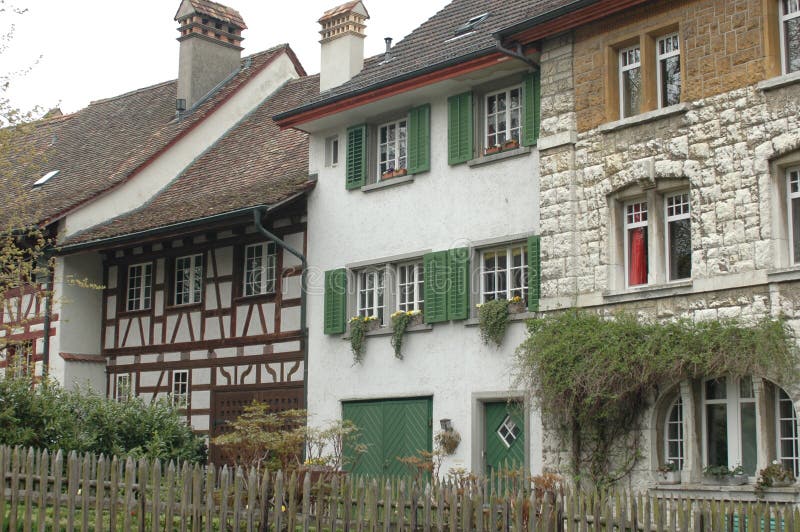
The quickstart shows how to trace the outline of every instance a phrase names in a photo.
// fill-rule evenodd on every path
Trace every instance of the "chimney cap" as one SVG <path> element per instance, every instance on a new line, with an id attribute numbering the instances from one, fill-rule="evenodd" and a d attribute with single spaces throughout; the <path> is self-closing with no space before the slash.
<path id="1" fill-rule="evenodd" d="M 233 25 L 242 30 L 248 29 L 242 17 L 238 11 L 227 6 L 208 0 L 183 0 L 175 16 L 175 20 L 178 21 L 193 13 L 204 15 L 228 24 Z"/>
<path id="2" fill-rule="evenodd" d="M 353 12 L 362 16 L 365 20 L 370 18 L 370 17 L 362 1 L 360 0 L 353 0 L 325 11 L 321 18 L 317 22 L 322 23 L 329 20 L 348 13 Z"/>

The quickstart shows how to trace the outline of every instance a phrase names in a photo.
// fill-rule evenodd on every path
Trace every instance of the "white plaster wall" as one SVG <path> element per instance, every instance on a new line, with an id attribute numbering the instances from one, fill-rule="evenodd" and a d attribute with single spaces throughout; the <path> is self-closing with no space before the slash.
<path id="1" fill-rule="evenodd" d="M 101 288 L 79 286 L 75 280 L 86 281 L 100 287 L 103 279 L 102 260 L 98 253 L 85 253 L 57 258 L 54 274 L 54 290 L 55 294 L 53 312 L 60 315 L 55 336 L 51 338 L 50 349 L 51 374 L 65 386 L 88 384 L 103 394 L 106 386 L 105 365 L 82 362 L 67 362 L 58 354 L 62 352 L 86 355 L 99 355 L 101 351 L 102 303 L 103 292 Z"/>
<path id="2" fill-rule="evenodd" d="M 435 324 L 432 331 L 407 334 L 403 349 L 405 360 L 395 359 L 388 336 L 368 337 L 363 365 L 353 365 L 349 342 L 338 335 L 323 335 L 323 272 L 349 264 L 402 254 L 451 249 L 484 240 L 538 232 L 538 154 L 535 149 L 528 154 L 473 167 L 464 164 L 452 167 L 447 164 L 446 117 L 446 94 L 432 101 L 431 132 L 432 142 L 431 171 L 417 175 L 414 182 L 369 192 L 345 190 L 344 163 L 334 168 L 324 167 L 324 139 L 338 133 L 343 151 L 346 125 L 313 135 L 310 167 L 320 178 L 309 200 L 309 296 L 308 303 L 309 349 L 309 407 L 311 424 L 319 425 L 341 417 L 341 401 L 374 398 L 433 396 L 434 433 L 441 418 L 450 418 L 463 439 L 456 454 L 445 463 L 443 471 L 453 466 L 481 472 L 480 457 L 473 458 L 473 446 L 482 445 L 473 435 L 474 395 L 504 399 L 515 387 L 511 367 L 513 350 L 524 339 L 524 324 L 512 322 L 501 350 L 482 345 L 478 328 L 461 321 Z M 530 419 L 530 456 L 532 471 L 541 471 L 541 432 L 537 415 Z"/>
<path id="3" fill-rule="evenodd" d="M 364 37 L 351 34 L 347 34 L 322 44 L 321 53 L 320 91 L 324 91 L 330 88 L 338 86 L 352 78 L 356 74 L 362 70 L 364 57 Z"/>
<path id="4" fill-rule="evenodd" d="M 164 154 L 152 162 L 133 178 L 86 205 L 71 213 L 66 220 L 64 236 L 68 236 L 140 207 L 166 186 L 200 155 L 232 127 L 286 81 L 298 77 L 295 67 L 286 54 L 282 54 L 246 84 L 227 101 L 176 143 Z"/>

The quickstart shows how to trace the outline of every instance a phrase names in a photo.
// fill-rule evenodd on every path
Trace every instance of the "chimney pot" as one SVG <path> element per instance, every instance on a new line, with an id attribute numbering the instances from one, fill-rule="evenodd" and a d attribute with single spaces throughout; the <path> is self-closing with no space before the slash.
<path id="1" fill-rule="evenodd" d="M 384 61 L 382 62 L 386 63 L 388 62 L 392 59 L 391 55 L 391 51 L 392 37 L 385 37 L 385 45 L 386 45 Z"/>

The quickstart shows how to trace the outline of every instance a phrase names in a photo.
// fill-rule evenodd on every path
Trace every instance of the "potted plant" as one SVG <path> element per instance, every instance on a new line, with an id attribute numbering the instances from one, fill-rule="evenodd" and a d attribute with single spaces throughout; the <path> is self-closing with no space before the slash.
<path id="1" fill-rule="evenodd" d="M 402 347 L 403 337 L 408 327 L 422 324 L 422 311 L 418 310 L 410 311 L 397 311 L 391 315 L 392 325 L 392 332 L 391 345 L 393 346 L 396 358 L 403 360 Z"/>
<path id="2" fill-rule="evenodd" d="M 353 355 L 354 364 L 358 364 L 362 362 L 363 358 L 365 336 L 367 332 L 378 328 L 380 324 L 376 316 L 368 316 L 364 317 L 358 316 L 354 316 L 349 320 L 351 350 Z"/>
<path id="3" fill-rule="evenodd" d="M 786 469 L 780 461 L 774 460 L 769 466 L 759 471 L 759 476 L 756 485 L 756 491 L 759 495 L 763 495 L 764 489 L 772 487 L 787 487 L 793 485 L 796 480 L 794 473 L 790 470 Z"/>
<path id="4" fill-rule="evenodd" d="M 407 169 L 405 168 L 399 168 L 394 171 L 393 177 L 401 177 L 407 175 Z"/>
<path id="5" fill-rule="evenodd" d="M 741 485 L 747 482 L 748 478 L 741 466 L 737 466 L 729 469 L 726 465 L 716 465 L 714 466 L 708 466 L 703 470 L 704 474 L 703 483 L 713 485 Z"/>
<path id="6" fill-rule="evenodd" d="M 517 314 L 522 313 L 527 311 L 527 306 L 525 301 L 519 296 L 514 296 L 509 300 L 508 307 L 508 314 Z"/>
<path id="7" fill-rule="evenodd" d="M 508 139 L 510 140 L 505 141 L 502 147 L 503 151 L 508 150 L 515 149 L 519 148 L 519 142 L 515 139 Z"/>
<path id="8" fill-rule="evenodd" d="M 502 148 L 499 144 L 495 144 L 495 145 L 487 147 L 484 152 L 484 155 L 492 155 L 498 153 L 502 150 Z"/>
<path id="9" fill-rule="evenodd" d="M 658 484 L 670 485 L 679 484 L 681 483 L 681 472 L 678 468 L 678 464 L 673 460 L 671 460 L 666 463 L 659 466 L 657 470 Z"/>
<path id="10" fill-rule="evenodd" d="M 500 347 L 507 328 L 509 308 L 509 301 L 504 299 L 495 299 L 482 304 L 475 305 L 478 310 L 479 326 L 483 342 L 487 345 L 491 342 Z"/>
<path id="11" fill-rule="evenodd" d="M 386 180 L 391 178 L 395 176 L 395 171 L 392 169 L 388 169 L 381 174 L 381 178 L 382 180 Z"/>

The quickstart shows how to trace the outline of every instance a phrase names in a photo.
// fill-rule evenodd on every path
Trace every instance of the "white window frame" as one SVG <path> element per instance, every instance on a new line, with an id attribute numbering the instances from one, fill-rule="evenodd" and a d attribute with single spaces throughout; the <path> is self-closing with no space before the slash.
<path id="1" fill-rule="evenodd" d="M 173 406 L 179 409 L 184 409 L 188 407 L 190 394 L 189 381 L 189 370 L 174 370 L 172 376 L 172 385 L 171 398 Z"/>
<path id="2" fill-rule="evenodd" d="M 682 397 L 679 395 L 671 404 L 667 411 L 664 427 L 664 455 L 665 463 L 675 462 L 678 470 L 682 470 L 685 459 L 685 438 Z M 674 425 L 678 427 L 678 437 L 674 439 L 670 438 L 670 427 Z M 679 455 L 672 455 L 670 451 L 670 444 L 677 444 L 679 451 Z M 673 412 L 678 412 L 677 420 L 672 420 L 672 416 Z"/>
<path id="3" fill-rule="evenodd" d="M 528 294 L 528 254 L 526 242 L 521 242 L 502 247 L 486 249 L 480 252 L 480 302 L 484 303 L 495 298 L 509 300 L 517 295 L 527 302 Z M 495 281 L 495 289 L 488 292 L 486 277 L 490 273 L 486 268 L 486 261 L 489 255 L 495 255 L 495 261 L 493 270 Z M 501 256 L 504 252 L 506 259 L 506 267 L 500 270 L 497 266 L 497 256 Z M 521 263 L 518 267 L 513 265 L 514 250 L 520 251 Z M 505 279 L 505 290 L 497 290 L 497 280 L 501 274 Z M 514 286 L 514 271 L 521 271 L 521 286 Z M 495 297 L 488 298 L 489 294 Z"/>
<path id="4" fill-rule="evenodd" d="M 150 262 L 129 265 L 128 270 L 126 300 L 126 310 L 130 312 L 150 309 L 152 304 L 152 274 L 153 266 Z M 132 286 L 133 281 L 140 279 L 139 286 Z M 140 269 L 140 273 L 134 275 L 135 270 Z"/>
<path id="5" fill-rule="evenodd" d="M 196 254 L 194 255 L 182 256 L 175 259 L 173 299 L 173 304 L 177 306 L 195 304 L 202 302 L 203 284 L 203 254 Z M 182 265 L 181 263 L 188 260 L 188 265 Z M 183 286 L 183 290 L 179 290 L 179 286 Z M 188 269 L 188 279 L 185 273 Z"/>
<path id="6" fill-rule="evenodd" d="M 396 307 L 398 311 L 406 311 L 424 310 L 424 266 L 422 261 L 402 263 L 395 266 L 396 286 Z M 405 272 L 406 283 L 401 282 L 401 271 Z M 408 288 L 405 295 L 403 288 Z"/>
<path id="7" fill-rule="evenodd" d="M 691 227 L 691 199 L 689 191 L 681 191 L 664 195 L 664 250 L 666 278 L 666 282 L 677 282 L 684 281 L 691 278 L 691 271 L 689 276 L 672 279 L 670 248 L 670 223 L 686 219 L 690 220 L 690 229 Z M 670 202 L 677 198 L 680 198 L 680 203 Z"/>
<path id="8" fill-rule="evenodd" d="M 403 117 L 396 120 L 384 123 L 378 126 L 376 130 L 377 134 L 376 143 L 377 179 L 380 180 L 384 172 L 396 170 L 407 169 L 408 165 L 408 117 Z M 387 131 L 387 142 L 381 142 L 381 133 L 385 128 Z M 387 159 L 381 162 L 381 151 L 384 146 L 386 149 Z M 389 141 L 389 130 L 393 128 L 395 135 L 393 140 Z M 389 151 L 390 147 L 394 149 L 395 156 L 389 159 Z M 401 136 L 400 131 L 406 132 Z"/>
<path id="9" fill-rule="evenodd" d="M 485 148 L 501 145 L 505 142 L 514 139 L 513 133 L 516 133 L 516 141 L 522 143 L 523 99 L 523 90 L 522 85 L 515 85 L 499 90 L 489 92 L 484 95 L 484 111 L 483 115 Z M 502 130 L 496 129 L 494 133 L 489 133 L 490 120 L 500 115 L 502 111 L 496 110 L 495 114 L 489 112 L 489 101 L 492 96 L 496 98 L 501 95 L 505 96 L 506 106 L 502 112 L 506 127 Z M 513 110 L 517 110 L 517 127 L 512 127 L 511 122 L 511 116 Z M 518 104 L 515 108 L 510 105 L 512 98 L 511 93 L 517 90 L 517 102 Z M 497 140 L 500 135 L 504 135 L 504 140 L 501 142 Z M 495 142 L 491 143 L 489 139 L 491 135 L 495 137 Z"/>
<path id="10" fill-rule="evenodd" d="M 276 279 L 277 259 L 275 242 L 267 241 L 258 243 L 246 245 L 244 249 L 244 256 L 243 295 L 246 297 L 270 294 L 276 292 Z M 248 257 L 249 250 L 261 249 L 260 265 L 251 269 L 251 261 Z M 258 273 L 258 280 L 252 278 Z M 253 256 L 253 261 L 257 258 Z"/>
<path id="11" fill-rule="evenodd" d="M 788 461 L 791 465 L 791 469 L 796 477 L 800 477 L 800 436 L 798 433 L 798 423 L 796 410 L 792 399 L 787 395 L 785 391 L 776 386 L 775 406 L 776 430 L 775 428 L 776 442 L 776 455 L 778 460 L 786 467 Z M 781 417 L 781 403 L 788 402 L 792 408 L 792 416 L 787 418 Z M 793 452 L 790 456 L 783 453 L 783 446 L 781 445 L 783 441 L 790 441 L 793 448 Z M 785 435 L 783 429 L 784 422 L 788 422 L 792 429 L 792 434 Z"/>
<path id="12" fill-rule="evenodd" d="M 789 253 L 789 261 L 791 265 L 795 265 L 799 263 L 794 259 L 795 255 L 795 249 L 793 221 L 793 212 L 792 199 L 796 199 L 800 198 L 800 167 L 790 167 L 785 170 L 785 174 L 787 197 L 787 218 L 786 222 L 788 227 Z M 796 184 L 796 190 L 792 192 L 792 184 Z"/>
<path id="13" fill-rule="evenodd" d="M 649 201 L 645 198 L 641 198 L 633 201 L 626 202 L 623 207 L 624 259 L 624 279 L 626 288 L 635 288 L 649 285 L 651 276 L 650 271 L 652 262 L 649 251 L 650 242 L 652 237 L 649 226 Z M 647 245 L 646 249 L 647 255 L 647 282 L 635 285 L 630 285 L 630 251 L 629 230 L 640 227 L 647 227 Z M 642 204 L 645 206 L 644 211 L 639 211 L 639 215 L 644 212 L 645 220 L 629 222 L 629 207 Z"/>
<path id="14" fill-rule="evenodd" d="M 126 373 L 115 374 L 115 400 L 118 402 L 124 402 L 130 400 L 133 394 L 131 382 L 131 374 Z"/>
<path id="15" fill-rule="evenodd" d="M 365 269 L 357 271 L 356 316 L 365 317 L 376 316 L 381 326 L 385 323 L 387 310 L 386 305 L 387 300 L 385 291 L 387 267 Z M 370 278 L 372 280 L 371 287 L 369 282 Z"/>
<path id="16" fill-rule="evenodd" d="M 339 139 L 338 135 L 334 135 L 325 139 L 325 167 L 335 167 L 338 165 L 339 155 Z"/>
<path id="17" fill-rule="evenodd" d="M 680 41 L 679 34 L 676 32 L 658 38 L 656 42 L 656 56 L 657 78 L 657 88 L 658 108 L 666 107 L 663 103 L 664 97 L 663 93 L 664 89 L 662 75 L 662 62 L 673 57 L 680 57 Z M 662 52 L 662 43 L 667 47 L 672 47 L 672 49 L 666 52 Z"/>
<path id="18" fill-rule="evenodd" d="M 717 379 L 707 379 L 702 382 L 702 454 L 704 467 L 711 465 L 725 465 L 723 464 L 708 464 L 708 430 L 707 405 L 726 404 L 727 443 L 728 467 L 732 468 L 743 464 L 741 432 L 741 404 L 755 404 L 756 428 L 757 436 L 763 426 L 758 402 L 760 391 L 756 386 L 755 378 L 750 380 L 753 391 L 752 397 L 741 397 L 740 390 L 740 379 L 729 377 L 721 377 Z M 722 399 L 708 399 L 706 395 L 706 384 L 712 380 L 724 380 L 726 387 L 726 397 Z M 756 469 L 757 474 L 758 468 L 757 462 Z"/>
<path id="19" fill-rule="evenodd" d="M 624 48 L 619 51 L 619 67 L 618 71 L 619 97 L 619 109 L 620 119 L 627 118 L 625 114 L 625 100 L 624 77 L 625 72 L 639 68 L 640 94 L 640 108 L 638 112 L 641 112 L 641 94 L 643 87 L 641 87 L 642 78 L 641 47 L 637 42 L 637 44 Z M 630 54 L 637 51 L 638 60 L 633 60 Z"/>
<path id="20" fill-rule="evenodd" d="M 788 21 L 800 17 L 800 0 L 786 0 L 789 2 L 791 11 L 787 12 L 784 5 L 784 0 L 779 0 L 780 20 L 780 44 L 781 56 L 782 74 L 789 74 L 788 55 L 788 50 L 786 47 L 786 33 L 785 26 Z"/>

